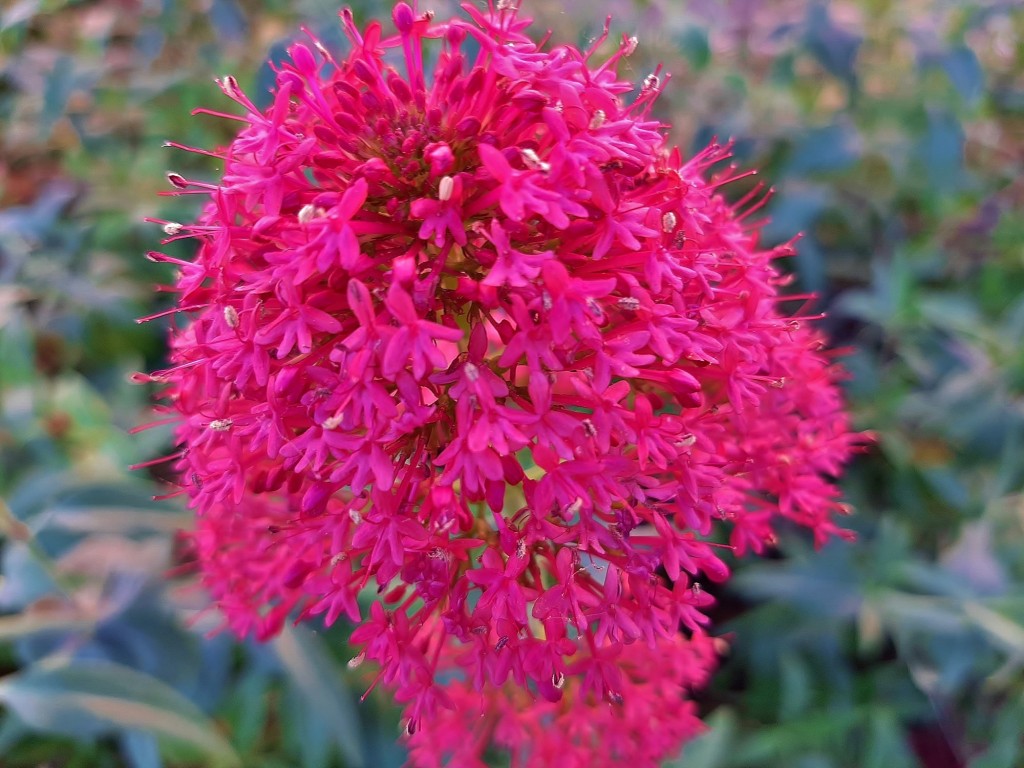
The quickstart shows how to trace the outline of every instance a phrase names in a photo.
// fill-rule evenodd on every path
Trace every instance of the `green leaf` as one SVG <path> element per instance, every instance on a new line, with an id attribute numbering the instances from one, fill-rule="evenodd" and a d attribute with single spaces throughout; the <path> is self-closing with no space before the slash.
<path id="1" fill-rule="evenodd" d="M 811 702 L 811 697 L 814 689 L 810 670 L 805 660 L 795 653 L 788 651 L 782 654 L 779 661 L 779 719 L 784 722 L 796 719 L 807 710 Z"/>
<path id="2" fill-rule="evenodd" d="M 237 748 L 243 752 L 253 752 L 258 749 L 260 740 L 266 730 L 268 712 L 270 677 L 263 669 L 253 669 L 232 686 L 229 693 L 230 697 L 227 707 L 222 709 L 231 727 L 232 739 Z"/>
<path id="3" fill-rule="evenodd" d="M 974 104 L 981 96 L 984 90 L 985 80 L 985 73 L 977 57 L 971 49 L 965 45 L 952 48 L 942 59 L 942 66 L 950 81 L 964 100 L 970 104 Z"/>
<path id="4" fill-rule="evenodd" d="M 0 401 L 0 417 L 11 418 L 20 407 L 10 401 L 13 388 L 31 384 L 35 375 L 31 331 L 16 303 L 29 296 L 27 292 L 23 293 L 17 289 L 6 289 L 0 295 L 0 385 L 2 397 Z M 33 402 L 29 396 L 28 403 Z"/>
<path id="5" fill-rule="evenodd" d="M 33 611 L 0 617 L 0 641 L 8 641 L 42 632 L 57 631 L 85 631 L 90 629 L 96 624 L 96 618 L 78 615 L 77 613 L 59 610 Z"/>
<path id="6" fill-rule="evenodd" d="M 22 542 L 7 542 L 4 548 L 2 567 L 0 571 L 0 610 L 10 611 L 23 609 L 30 604 L 52 593 L 57 587 L 52 573 L 41 563 L 29 544 Z M 11 624 L 7 624 L 8 638 L 21 634 L 21 629 Z M 13 622 L 13 617 L 7 619 Z"/>
<path id="7" fill-rule="evenodd" d="M 888 709 L 879 709 L 870 714 L 869 718 L 863 768 L 914 768 L 916 762 L 908 751 L 905 736 L 898 718 L 894 712 Z"/>
<path id="8" fill-rule="evenodd" d="M 973 601 L 964 603 L 963 610 L 967 617 L 978 627 L 997 645 L 1007 653 L 1019 658 L 1024 657 L 1024 626 L 1000 613 L 986 607 L 979 602 Z"/>
<path id="9" fill-rule="evenodd" d="M 804 44 L 809 53 L 814 56 L 825 69 L 848 84 L 852 88 L 856 86 L 858 75 L 856 67 L 858 54 L 862 43 L 861 36 L 836 24 L 830 15 L 828 5 L 824 3 L 813 3 L 808 10 Z"/>
<path id="10" fill-rule="evenodd" d="M 334 735 L 337 745 L 347 764 L 355 768 L 361 768 L 366 765 L 363 756 L 365 752 L 360 733 L 358 714 L 346 685 L 343 674 L 328 653 L 321 638 L 310 630 L 300 627 L 287 627 L 273 643 L 276 653 L 309 709 L 308 716 L 322 720 Z"/>
<path id="11" fill-rule="evenodd" d="M 126 733 L 121 740 L 121 750 L 131 768 L 162 768 L 163 763 L 160 757 L 158 741 L 148 732 L 132 730 Z"/>
<path id="12" fill-rule="evenodd" d="M 838 121 L 831 124 L 807 130 L 795 145 L 791 157 L 786 166 L 786 172 L 791 175 L 802 176 L 843 171 L 858 161 L 862 152 L 862 141 L 855 128 L 848 121 Z"/>
<path id="13" fill-rule="evenodd" d="M 1021 724 L 1024 720 L 1024 697 L 1018 697 L 1003 706 L 990 730 L 990 736 L 982 752 L 971 760 L 971 768 L 1008 768 L 1021 765 L 1024 754 L 1024 742 L 1020 739 Z"/>
<path id="14" fill-rule="evenodd" d="M 730 708 L 722 707 L 713 712 L 705 721 L 709 730 L 686 745 L 680 758 L 669 764 L 666 768 L 721 768 L 727 765 L 727 757 L 732 749 L 738 726 L 736 715 Z"/>
<path id="15" fill-rule="evenodd" d="M 64 113 L 65 107 L 74 87 L 74 60 L 71 56 L 65 55 L 57 59 L 52 70 L 46 80 L 43 97 L 43 109 L 40 118 L 41 127 L 44 134 L 48 135 L 53 126 Z"/>
<path id="16" fill-rule="evenodd" d="M 40 0 L 19 0 L 4 10 L 0 16 L 0 32 L 28 21 L 37 13 L 41 4 Z"/>
<path id="17" fill-rule="evenodd" d="M 205 765 L 227 768 L 241 765 L 238 755 L 202 712 L 173 689 L 153 677 L 114 663 L 90 660 L 51 659 L 23 671 L 0 679 L 0 699 L 27 724 L 37 729 L 78 738 L 88 738 L 115 732 L 144 731 L 179 745 L 197 750 L 206 757 Z"/>
<path id="18" fill-rule="evenodd" d="M 948 110 L 937 110 L 929 114 L 926 133 L 916 148 L 919 161 L 923 166 L 929 183 L 934 187 L 952 191 L 957 189 L 963 184 L 964 164 L 965 133 L 957 117 Z"/>
<path id="19" fill-rule="evenodd" d="M 923 633 L 930 636 L 948 635 L 962 633 L 966 625 L 966 621 L 954 602 L 948 598 L 915 595 L 891 590 L 884 590 L 879 593 L 876 599 L 876 606 L 887 625 L 895 628 Z"/>
<path id="20" fill-rule="evenodd" d="M 850 731 L 863 721 L 865 711 L 858 709 L 815 712 L 786 724 L 778 724 L 771 728 L 759 729 L 733 750 L 729 765 L 746 767 L 757 763 L 774 766 L 785 765 L 783 758 L 807 753 L 811 749 L 819 748 L 831 750 L 836 745 L 849 741 Z"/>
<path id="21" fill-rule="evenodd" d="M 704 70 L 711 61 L 712 54 L 707 31 L 695 26 L 688 26 L 677 38 L 678 45 L 693 69 L 698 72 Z"/>
<path id="22" fill-rule="evenodd" d="M 43 524 L 48 529 L 55 529 L 78 534 L 118 534 L 126 536 L 147 533 L 172 534 L 192 526 L 192 515 L 172 504 L 152 500 L 156 487 L 141 483 L 112 481 L 103 483 L 89 483 L 71 487 L 45 508 Z"/>

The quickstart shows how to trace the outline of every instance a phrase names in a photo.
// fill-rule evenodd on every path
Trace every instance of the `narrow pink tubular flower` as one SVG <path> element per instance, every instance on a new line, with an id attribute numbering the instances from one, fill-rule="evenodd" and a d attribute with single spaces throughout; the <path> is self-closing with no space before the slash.
<path id="1" fill-rule="evenodd" d="M 476 766 L 491 745 L 508 749 L 514 766 L 655 766 L 701 728 L 686 692 L 705 683 L 716 658 L 704 611 L 712 601 L 696 580 L 727 578 L 722 549 L 763 551 L 781 517 L 809 527 L 820 543 L 839 532 L 834 518 L 845 511 L 832 480 L 856 446 L 822 339 L 803 319 L 783 313 L 778 288 L 786 282 L 771 262 L 792 248 L 760 249 L 757 234 L 716 190 L 736 172 L 711 173 L 730 149 L 715 145 L 686 161 L 649 114 L 662 83 L 652 74 L 634 97 L 614 68 L 636 45 L 630 38 L 600 67 L 573 46 L 542 49 L 523 33 L 528 24 L 503 0 L 484 12 L 467 3 L 468 20 L 436 21 L 400 2 L 393 10 L 394 36 L 374 22 L 360 32 L 347 10 L 340 15 L 352 49 L 338 61 L 319 44 L 295 44 L 279 69 L 271 107 L 260 112 L 228 76 L 219 85 L 241 108 L 239 136 L 221 152 L 224 176 L 215 186 L 169 175 L 178 193 L 208 198 L 196 225 L 164 224 L 169 238 L 194 237 L 200 244 L 194 264 L 151 255 L 180 265 L 179 308 L 192 319 L 172 334 L 173 368 L 159 374 L 183 450 L 178 464 L 198 519 L 195 543 L 206 584 L 235 632 L 269 638 L 291 618 L 346 619 L 357 625 L 351 640 L 404 707 L 413 764 Z M 441 51 L 426 78 L 422 50 L 426 40 Z M 729 532 L 730 545 L 711 543 L 714 529 Z"/>

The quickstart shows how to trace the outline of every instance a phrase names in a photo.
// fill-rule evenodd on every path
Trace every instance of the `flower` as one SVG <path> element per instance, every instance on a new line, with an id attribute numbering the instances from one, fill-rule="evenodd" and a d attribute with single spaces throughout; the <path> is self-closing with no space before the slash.
<path id="1" fill-rule="evenodd" d="M 189 318 L 171 333 L 172 367 L 158 375 L 183 450 L 177 462 L 198 521 L 194 542 L 205 582 L 235 632 L 269 638 L 290 618 L 352 621 L 352 641 L 404 707 L 412 759 L 417 765 L 479 765 L 489 744 L 509 749 L 514 765 L 656 765 L 701 728 L 687 692 L 703 684 L 715 664 L 705 611 L 712 601 L 698 579 L 727 579 L 722 549 L 763 551 L 781 518 L 809 527 L 819 542 L 838 532 L 835 515 L 846 512 L 833 481 L 856 444 L 836 384 L 839 373 L 810 324 L 783 311 L 785 279 L 773 263 L 792 248 L 761 248 L 756 229 L 718 191 L 736 172 L 711 170 L 730 153 L 719 144 L 685 160 L 649 112 L 664 82 L 652 74 L 633 98 L 615 68 L 637 45 L 628 37 L 604 64 L 593 63 L 595 50 L 538 46 L 511 2 L 498 0 L 485 13 L 467 3 L 468 20 L 439 21 L 400 2 L 393 9 L 394 35 L 375 22 L 360 31 L 348 10 L 340 15 L 352 49 L 341 61 L 319 44 L 296 43 L 277 72 L 272 105 L 259 111 L 229 76 L 219 86 L 241 109 L 239 134 L 218 156 L 225 170 L 216 185 L 169 175 L 177 194 L 200 194 L 207 199 L 198 223 L 165 228 L 170 239 L 196 238 L 199 252 L 181 267 L 178 308 Z M 427 41 L 441 49 L 428 80 L 423 51 Z M 714 543 L 714 530 L 729 531 L 730 545 Z"/>

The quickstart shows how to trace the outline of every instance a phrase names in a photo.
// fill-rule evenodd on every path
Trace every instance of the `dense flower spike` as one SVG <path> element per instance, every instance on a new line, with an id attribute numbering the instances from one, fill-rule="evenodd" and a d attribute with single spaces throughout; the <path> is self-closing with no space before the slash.
<path id="1" fill-rule="evenodd" d="M 686 693 L 706 679 L 715 659 L 699 579 L 724 580 L 723 547 L 761 552 L 781 517 L 809 527 L 820 541 L 839 531 L 833 517 L 845 510 L 831 481 L 855 445 L 821 338 L 784 308 L 773 260 L 791 248 L 760 249 L 756 231 L 717 191 L 735 172 L 711 173 L 730 152 L 717 145 L 685 160 L 648 113 L 664 81 L 648 76 L 634 97 L 614 69 L 637 45 L 630 37 L 601 65 L 571 46 L 542 49 L 528 38 L 513 3 L 498 0 L 485 12 L 467 4 L 468 20 L 437 21 L 401 2 L 394 7 L 392 37 L 376 22 L 360 32 L 347 10 L 341 16 L 352 50 L 339 61 L 318 43 L 293 45 L 267 110 L 258 110 L 229 76 L 219 86 L 241 109 L 241 132 L 220 155 L 225 172 L 217 185 L 168 174 L 176 194 L 197 193 L 208 199 L 197 225 L 164 223 L 168 238 L 194 237 L 201 245 L 192 264 L 153 254 L 180 267 L 178 307 L 192 318 L 172 334 L 173 368 L 163 373 L 168 411 L 179 416 L 180 470 L 199 520 L 195 540 L 205 580 L 234 630 L 267 638 L 292 617 L 346 618 L 358 626 L 351 638 L 404 707 L 414 763 L 478 766 L 488 745 L 507 747 L 516 766 L 655 766 L 700 727 Z M 729 545 L 712 543 L 715 526 L 729 532 Z M 422 49 L 441 50 L 428 67 Z"/>

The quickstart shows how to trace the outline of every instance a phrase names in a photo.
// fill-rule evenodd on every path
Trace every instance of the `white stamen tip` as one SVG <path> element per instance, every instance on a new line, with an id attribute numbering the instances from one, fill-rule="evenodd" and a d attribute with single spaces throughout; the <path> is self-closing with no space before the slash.
<path id="1" fill-rule="evenodd" d="M 454 179 L 450 176 L 445 175 L 440 181 L 438 193 L 438 197 L 441 202 L 446 202 L 451 199 L 454 189 Z"/>
<path id="2" fill-rule="evenodd" d="M 169 236 L 175 236 L 179 234 L 183 229 L 183 225 L 179 223 L 175 222 L 167 222 L 163 227 L 163 232 Z"/>
<path id="3" fill-rule="evenodd" d="M 470 362 L 466 362 L 464 365 L 464 373 L 467 380 L 471 382 L 474 382 L 478 380 L 480 375 L 478 367 L 474 364 Z"/>
<path id="4" fill-rule="evenodd" d="M 360 653 L 351 659 L 347 663 L 347 667 L 350 669 L 354 669 L 359 667 L 363 662 L 365 658 L 365 653 Z"/>
<path id="5" fill-rule="evenodd" d="M 635 311 L 640 308 L 640 300 L 634 297 L 623 297 L 618 299 L 617 303 L 620 308 L 627 311 Z"/>
<path id="6" fill-rule="evenodd" d="M 362 521 L 362 517 L 359 511 L 354 508 L 349 510 L 349 516 L 352 522 L 358 525 Z"/>
<path id="7" fill-rule="evenodd" d="M 674 232 L 678 223 L 678 219 L 675 213 L 671 211 L 666 211 L 662 217 L 662 228 L 664 233 L 669 234 Z"/>
<path id="8" fill-rule="evenodd" d="M 623 46 L 623 55 L 627 57 L 632 55 L 637 49 L 639 42 L 638 38 L 636 35 L 628 37 Z"/>
<path id="9" fill-rule="evenodd" d="M 225 432 L 231 429 L 233 422 L 231 419 L 217 419 L 210 422 L 209 427 L 211 430 L 219 432 Z"/>
<path id="10" fill-rule="evenodd" d="M 328 430 L 333 430 L 337 428 L 340 424 L 342 420 L 340 416 L 335 415 L 328 418 L 323 421 L 322 425 L 323 429 Z"/>
<path id="11" fill-rule="evenodd" d="M 229 98 L 236 99 L 241 96 L 241 90 L 236 78 L 231 75 L 226 75 L 221 79 L 216 81 Z"/>
<path id="12" fill-rule="evenodd" d="M 539 170 L 545 172 L 549 171 L 551 167 L 550 164 L 542 160 L 533 149 L 526 148 L 521 150 L 524 161 L 527 167 L 532 170 Z"/>
<path id="13" fill-rule="evenodd" d="M 643 90 L 648 91 L 656 89 L 660 85 L 660 80 L 658 76 L 652 73 L 645 78 L 643 82 Z"/>
<path id="14" fill-rule="evenodd" d="M 594 112 L 589 125 L 590 130 L 598 129 L 606 122 L 606 114 L 603 110 L 599 109 Z"/>
<path id="15" fill-rule="evenodd" d="M 298 214 L 298 220 L 300 224 L 308 224 L 317 214 L 317 208 L 311 204 L 305 204 L 300 210 Z"/>
<path id="16" fill-rule="evenodd" d="M 229 327 L 233 329 L 237 327 L 239 323 L 239 316 L 237 311 L 232 305 L 226 305 L 223 310 L 223 314 L 225 322 Z"/>

